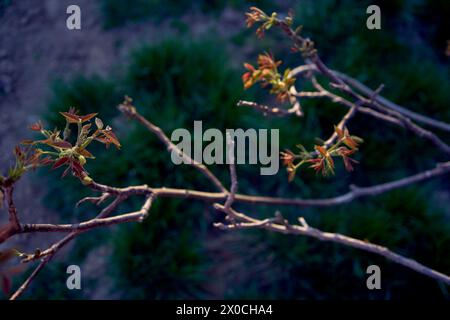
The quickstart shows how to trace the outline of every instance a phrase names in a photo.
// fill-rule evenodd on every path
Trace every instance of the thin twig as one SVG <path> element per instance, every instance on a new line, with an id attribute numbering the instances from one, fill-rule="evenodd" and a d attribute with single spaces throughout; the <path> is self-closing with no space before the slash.
<path id="1" fill-rule="evenodd" d="M 232 205 L 235 199 L 235 195 L 237 191 L 238 187 L 237 175 L 236 171 L 235 160 L 235 145 L 234 141 L 231 136 L 230 133 L 227 132 L 226 138 L 227 142 L 228 154 L 228 159 L 230 171 L 230 175 L 231 183 L 230 192 L 225 203 L 225 207 L 228 208 Z"/>
<path id="2" fill-rule="evenodd" d="M 374 101 L 388 108 L 396 111 L 411 119 L 416 121 L 430 126 L 439 129 L 450 132 L 450 124 L 442 121 L 437 120 L 425 115 L 417 113 L 395 103 L 380 95 L 377 95 Z M 340 78 L 348 85 L 354 88 L 364 95 L 369 96 L 373 95 L 375 91 L 371 89 L 356 79 L 342 72 L 335 70 L 330 70 L 334 73 Z M 318 72 L 316 66 L 312 64 L 308 64 L 306 65 L 302 65 L 292 69 L 290 74 L 293 78 L 306 72 Z"/>
<path id="3" fill-rule="evenodd" d="M 382 96 L 378 95 L 375 100 L 377 102 L 386 107 L 396 111 L 411 119 L 416 121 L 430 126 L 439 129 L 450 132 L 450 124 L 432 118 L 412 111 L 393 102 L 389 100 Z M 333 70 L 334 74 L 335 73 L 349 85 L 355 88 L 365 95 L 371 95 L 374 91 L 357 80 L 341 72 Z"/>
<path id="4" fill-rule="evenodd" d="M 196 161 L 187 155 L 183 152 L 174 144 L 172 142 L 159 127 L 156 126 L 141 115 L 137 112 L 135 107 L 131 105 L 131 99 L 127 98 L 125 102 L 119 105 L 118 108 L 121 112 L 131 118 L 135 119 L 151 132 L 157 136 L 159 140 L 163 142 L 166 146 L 169 152 L 175 152 L 183 159 L 183 163 L 191 165 L 203 174 L 207 178 L 211 181 L 216 188 L 223 192 L 227 192 L 226 188 L 222 184 L 216 176 L 204 165 Z"/>
<path id="5" fill-rule="evenodd" d="M 35 259 L 42 258 L 40 263 L 32 273 L 13 295 L 10 298 L 10 300 L 15 300 L 23 294 L 28 287 L 32 281 L 37 275 L 61 248 L 81 233 L 82 231 L 78 230 L 72 232 L 65 237 L 37 256 L 34 256 L 29 259 L 24 259 L 24 262 Z M 118 197 L 100 212 L 97 218 L 102 218 L 108 215 L 117 208 L 117 206 L 126 198 Z"/>
<path id="6" fill-rule="evenodd" d="M 281 224 L 274 222 L 275 220 L 271 219 L 259 220 L 248 216 L 242 213 L 237 212 L 230 208 L 216 204 L 214 208 L 228 214 L 232 211 L 233 216 L 237 216 L 241 218 L 242 222 L 235 223 L 227 225 L 221 224 L 216 225 L 222 229 L 235 229 L 260 228 L 285 234 L 289 234 L 300 235 L 314 238 L 323 241 L 334 242 L 382 256 L 391 261 L 404 266 L 417 272 L 444 283 L 450 286 L 450 277 L 444 274 L 426 266 L 412 259 L 407 258 L 392 251 L 385 247 L 336 233 L 325 232 L 315 228 L 310 227 L 302 217 L 300 221 L 301 225 Z"/>
<path id="7" fill-rule="evenodd" d="M 352 186 L 351 191 L 338 196 L 329 198 L 313 199 L 289 198 L 272 197 L 262 196 L 255 196 L 240 194 L 235 195 L 235 202 L 253 204 L 275 205 L 305 207 L 310 207 L 314 206 L 321 207 L 327 207 L 345 204 L 349 203 L 359 198 L 375 196 L 397 189 L 405 187 L 420 182 L 446 174 L 450 172 L 450 163 L 446 163 L 437 166 L 436 168 L 428 170 L 400 179 L 368 187 L 360 187 Z M 152 188 L 152 191 L 159 197 L 194 199 L 213 202 L 221 201 L 226 199 L 227 194 L 219 193 L 213 193 L 187 189 L 161 188 Z"/>
<path id="8" fill-rule="evenodd" d="M 19 232 L 20 230 L 20 224 L 16 207 L 14 203 L 13 195 L 14 187 L 12 184 L 11 186 L 7 187 L 5 191 L 5 197 L 8 208 L 9 218 L 10 223 L 13 228 L 18 230 Z"/>
<path id="9" fill-rule="evenodd" d="M 246 195 L 233 192 L 234 188 L 233 179 L 231 188 L 233 202 L 263 205 L 275 205 L 301 207 L 328 207 L 346 204 L 360 198 L 375 196 L 420 182 L 425 181 L 446 174 L 450 171 L 450 163 L 444 163 L 437 166 L 433 169 L 428 170 L 400 179 L 368 187 L 363 187 L 351 186 L 351 190 L 344 194 L 335 197 L 314 199 L 288 198 Z M 163 198 L 195 199 L 207 202 L 216 202 L 228 199 L 230 193 L 199 191 L 200 190 L 169 188 L 165 187 L 161 188 L 154 188 L 139 186 L 132 186 L 125 188 L 115 188 L 121 192 L 122 197 L 128 197 L 132 195 L 144 195 Z M 88 230 L 100 226 L 101 224 L 110 225 L 120 221 L 120 218 L 115 218 L 111 220 L 100 220 L 103 215 L 81 223 L 73 224 L 20 224 L 20 231 L 16 230 L 12 230 L 5 236 L 0 239 L 0 243 L 13 236 L 21 233 L 44 232 L 66 232 L 76 230 Z M 39 257 L 50 252 L 44 250 Z M 117 199 L 115 201 L 122 201 L 123 198 Z M 236 179 L 236 191 L 237 189 L 237 177 Z M 26 259 L 25 262 L 34 259 Z"/>
<path id="10" fill-rule="evenodd" d="M 265 105 L 259 104 L 255 102 L 245 101 L 242 100 L 238 101 L 237 106 L 241 107 L 242 106 L 252 108 L 266 115 L 281 117 L 293 114 L 296 112 L 291 111 L 281 108 L 276 107 L 272 107 Z"/>
<path id="11" fill-rule="evenodd" d="M 397 119 L 399 125 L 404 127 L 419 137 L 427 139 L 435 145 L 439 149 L 446 154 L 450 154 L 450 146 L 440 139 L 437 135 L 432 132 L 427 130 L 412 122 L 410 118 L 401 113 L 397 108 L 391 108 L 388 106 L 378 103 L 376 99 L 373 101 L 370 99 L 365 98 L 353 90 L 339 75 L 339 74 L 328 68 L 317 54 L 317 49 L 310 52 L 305 60 L 309 64 L 315 65 L 310 71 L 315 71 L 323 75 L 330 81 L 330 85 L 349 95 L 357 101 L 364 103 L 371 108 L 385 111 L 387 115 Z M 299 35 L 283 20 L 277 20 L 274 24 L 280 27 L 292 40 L 297 46 L 302 47 L 306 42 L 310 42 L 310 40 Z M 338 97 L 322 87 L 318 92 L 329 92 L 328 96 L 334 100 L 340 100 L 341 104 L 343 97 Z M 360 109 L 360 111 L 365 112 L 365 109 Z M 372 91 L 370 95 L 374 95 Z"/>

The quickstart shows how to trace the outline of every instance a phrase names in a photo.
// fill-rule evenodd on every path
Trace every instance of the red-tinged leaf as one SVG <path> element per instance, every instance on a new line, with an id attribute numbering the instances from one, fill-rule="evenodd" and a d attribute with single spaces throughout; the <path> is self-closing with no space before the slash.
<path id="1" fill-rule="evenodd" d="M 121 145 L 118 139 L 115 134 L 112 131 L 104 130 L 102 132 L 110 143 L 114 144 L 119 150 L 121 146 Z"/>
<path id="2" fill-rule="evenodd" d="M 106 145 L 110 144 L 110 142 L 107 138 L 103 136 L 98 136 L 100 137 L 97 137 L 94 139 Z"/>
<path id="3" fill-rule="evenodd" d="M 87 132 L 90 128 L 92 125 L 91 123 L 84 125 L 82 128 L 83 131 Z"/>
<path id="4" fill-rule="evenodd" d="M 69 142 L 61 140 L 61 141 L 54 142 L 53 144 L 54 146 L 66 149 L 72 148 L 72 144 Z"/>
<path id="5" fill-rule="evenodd" d="M 288 167 L 293 166 L 293 163 L 296 157 L 294 153 L 291 151 L 287 149 L 286 148 L 285 152 L 280 152 L 280 158 L 283 162 L 283 165 Z"/>
<path id="6" fill-rule="evenodd" d="M 85 158 L 89 158 L 93 159 L 95 158 L 88 150 L 84 149 L 78 149 L 77 151 L 81 156 L 82 154 Z"/>
<path id="7" fill-rule="evenodd" d="M 327 169 L 326 167 L 326 172 L 332 172 L 330 173 L 334 174 L 334 161 L 332 157 L 329 156 L 324 159 L 326 159 Z"/>
<path id="8" fill-rule="evenodd" d="M 343 157 L 343 161 L 344 163 L 345 169 L 349 172 L 353 171 L 353 167 L 348 157 Z"/>
<path id="9" fill-rule="evenodd" d="M 65 157 L 58 159 L 54 164 L 51 169 L 56 169 L 66 164 L 70 161 L 70 158 L 69 157 Z"/>
<path id="10" fill-rule="evenodd" d="M 288 168 L 288 182 L 292 182 L 294 179 L 296 174 L 296 170 L 295 170 L 292 168 Z"/>
<path id="11" fill-rule="evenodd" d="M 247 72 L 242 75 L 242 80 L 244 85 L 244 89 L 247 89 L 254 85 L 254 80 L 251 73 L 249 72 Z"/>
<path id="12" fill-rule="evenodd" d="M 41 142 L 47 144 L 50 146 L 58 148 L 67 149 L 68 149 L 72 148 L 72 144 L 69 142 L 62 140 L 56 141 L 49 139 L 43 141 Z"/>
<path id="13" fill-rule="evenodd" d="M 343 129 L 342 131 L 339 127 L 335 126 L 334 127 L 335 131 L 339 138 L 342 139 L 344 136 L 344 134 Z"/>
<path id="14" fill-rule="evenodd" d="M 263 11 L 257 7 L 255 6 L 253 6 L 248 9 L 251 11 L 253 11 L 259 14 L 260 15 L 265 15 L 264 11 Z"/>
<path id="15" fill-rule="evenodd" d="M 99 113 L 93 113 L 85 115 L 78 115 L 73 112 L 74 111 L 69 110 L 69 112 L 60 112 L 61 115 L 65 117 L 66 120 L 70 123 L 77 123 L 81 121 L 83 123 L 88 121 L 95 117 Z"/>
<path id="16" fill-rule="evenodd" d="M 353 154 L 358 150 L 356 149 L 349 149 L 345 147 L 339 147 L 341 148 L 337 149 L 337 153 L 342 156 L 345 157 L 347 157 Z"/>
<path id="17" fill-rule="evenodd" d="M 244 63 L 244 67 L 248 70 L 252 72 L 256 70 L 255 69 L 254 66 L 248 63 Z"/>
<path id="18" fill-rule="evenodd" d="M 30 129 L 34 131 L 41 131 L 43 128 L 42 123 L 39 121 L 35 123 L 30 126 Z"/>
<path id="19" fill-rule="evenodd" d="M 46 166 L 54 162 L 53 161 L 51 158 L 52 157 L 48 157 L 48 156 L 40 160 L 40 164 L 43 166 Z"/>
<path id="20" fill-rule="evenodd" d="M 23 153 L 20 147 L 18 146 L 16 146 L 14 150 L 14 153 L 17 158 L 21 158 L 23 155 Z"/>
<path id="21" fill-rule="evenodd" d="M 11 287 L 12 283 L 11 284 L 11 279 L 5 275 L 2 275 L 2 289 L 5 295 L 9 295 L 10 291 L 11 291 Z"/>
<path id="22" fill-rule="evenodd" d="M 356 149 L 358 146 L 358 144 L 350 137 L 346 137 L 348 138 L 345 138 L 343 142 L 344 142 L 344 144 L 348 146 L 348 147 L 352 149 Z"/>
<path id="23" fill-rule="evenodd" d="M 73 113 L 65 112 L 60 112 L 61 115 L 70 123 L 78 123 L 80 119 L 81 118 L 77 115 Z"/>
<path id="24" fill-rule="evenodd" d="M 74 160 L 73 160 L 71 164 L 72 169 L 75 175 L 79 177 L 82 177 L 85 172 L 85 170 L 81 164 L 78 161 Z"/>
<path id="25" fill-rule="evenodd" d="M 352 163 L 358 164 L 359 162 L 351 158 L 344 156 L 343 157 L 344 165 L 347 171 L 351 172 L 354 169 Z"/>
<path id="26" fill-rule="evenodd" d="M 321 155 L 325 157 L 327 156 L 327 152 L 325 148 L 321 146 L 317 145 L 316 144 L 315 148 Z"/>
<path id="27" fill-rule="evenodd" d="M 258 29 L 257 27 L 256 34 L 258 39 L 263 39 L 264 37 L 264 31 L 263 27 L 259 27 Z"/>
<path id="28" fill-rule="evenodd" d="M 42 155 L 39 153 L 35 152 L 27 161 L 28 164 L 32 164 L 35 169 L 39 163 L 39 157 Z"/>
<path id="29" fill-rule="evenodd" d="M 97 113 L 90 113 L 92 114 L 88 114 L 83 116 L 78 116 L 80 117 L 82 122 L 86 122 L 90 120 L 99 114 Z"/>
<path id="30" fill-rule="evenodd" d="M 244 84 L 250 80 L 251 80 L 252 76 L 253 75 L 249 72 L 247 72 L 242 75 L 242 80 Z"/>

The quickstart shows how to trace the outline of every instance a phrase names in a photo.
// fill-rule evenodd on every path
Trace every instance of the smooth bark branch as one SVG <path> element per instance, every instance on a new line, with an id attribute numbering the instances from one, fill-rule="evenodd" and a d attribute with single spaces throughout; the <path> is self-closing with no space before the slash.
<path id="1" fill-rule="evenodd" d="M 429 140 L 438 148 L 446 154 L 450 154 L 450 147 L 432 132 L 424 129 L 411 121 L 404 113 L 404 109 L 388 103 L 379 102 L 378 98 L 372 99 L 365 98 L 353 90 L 340 76 L 340 74 L 328 68 L 323 62 L 317 53 L 317 50 L 313 49 L 305 53 L 305 62 L 311 66 L 309 71 L 314 71 L 320 73 L 330 81 L 330 85 L 349 95 L 358 101 L 373 109 L 387 113 L 387 115 L 397 119 L 399 125 L 403 126 L 418 136 Z M 274 24 L 282 29 L 298 48 L 302 48 L 312 43 L 309 38 L 304 38 L 295 32 L 285 21 L 277 19 Z M 433 119 L 423 116 L 412 115 L 417 119 L 418 117 L 423 123 L 424 119 L 429 124 L 447 129 L 450 125 L 443 123 L 437 123 Z M 346 101 L 346 100 L 322 88 L 317 92 L 328 93 L 328 96 L 337 102 L 341 103 Z M 291 75 L 295 75 L 295 72 L 304 73 L 308 71 L 308 67 L 302 66 L 292 72 Z M 369 93 L 368 96 L 373 96 L 376 92 L 362 89 L 362 93 Z M 360 111 L 365 112 L 365 109 L 359 109 Z M 371 114 L 379 116 L 376 112 Z M 348 105 L 350 107 L 354 104 Z"/>
<path id="2" fill-rule="evenodd" d="M 52 254 L 64 244 L 83 231 L 106 226 L 145 219 L 141 212 L 148 212 L 152 201 L 157 197 L 166 198 L 194 199 L 209 202 L 226 201 L 231 198 L 230 207 L 233 202 L 260 205 L 273 205 L 303 207 L 313 206 L 322 207 L 336 206 L 348 203 L 359 198 L 374 196 L 413 184 L 440 176 L 450 172 L 450 163 L 444 163 L 432 169 L 407 177 L 382 184 L 366 187 L 351 186 L 351 190 L 347 193 L 331 198 L 313 199 L 285 198 L 246 195 L 237 193 L 237 177 L 234 166 L 230 166 L 231 182 L 230 193 L 219 193 L 187 189 L 165 188 L 152 188 L 145 186 L 132 186 L 124 188 L 112 188 L 94 182 L 91 187 L 95 190 L 99 189 L 117 192 L 117 198 L 95 218 L 84 222 L 69 224 L 20 224 L 20 229 L 14 229 L 3 241 L 14 235 L 25 233 L 46 232 L 67 232 L 71 233 L 59 243 L 37 255 L 31 254 L 22 261 L 27 262 L 41 258 L 47 255 Z M 140 211 L 122 214 L 112 217 L 106 218 L 119 204 L 132 195 L 143 195 L 147 196 L 147 202 Z"/>
<path id="3" fill-rule="evenodd" d="M 13 194 L 14 186 L 12 185 L 8 187 L 7 187 L 5 191 L 5 197 L 8 207 L 9 221 L 12 227 L 18 231 L 20 231 L 20 224 L 16 207 L 14 203 Z"/>
<path id="4" fill-rule="evenodd" d="M 226 193 L 216 193 L 186 189 L 164 188 L 147 188 L 148 200 L 150 204 L 154 197 L 167 198 L 177 198 L 202 200 L 208 202 L 215 202 L 223 200 L 232 199 L 231 206 L 232 202 L 265 205 L 283 205 L 303 207 L 312 206 L 324 207 L 341 205 L 363 197 L 374 196 L 419 182 L 425 180 L 442 175 L 450 171 L 450 164 L 444 164 L 430 170 L 408 177 L 383 184 L 367 187 L 360 187 L 352 186 L 350 192 L 336 197 L 319 199 L 295 199 L 244 195 L 235 193 L 237 189 L 237 177 L 235 173 L 233 174 L 231 190 L 230 194 Z M 142 210 L 134 212 L 122 214 L 112 217 L 106 218 L 102 218 L 103 215 L 87 221 L 71 224 L 21 224 L 21 231 L 17 233 L 50 232 L 66 232 L 83 231 L 99 227 L 139 220 L 143 211 L 148 212 L 145 206 Z M 139 195 L 144 193 L 141 187 L 137 186 L 134 195 Z M 42 252 L 39 257 L 43 256 L 52 252 L 54 250 L 50 249 Z M 133 193 L 133 187 L 128 187 L 125 192 Z M 122 198 L 118 198 L 116 202 L 123 202 Z"/>
<path id="5" fill-rule="evenodd" d="M 226 225 L 219 223 L 215 225 L 224 230 L 256 228 L 264 229 L 285 234 L 301 235 L 314 238 L 323 241 L 335 242 L 340 244 L 376 254 L 382 256 L 391 261 L 404 266 L 412 270 L 442 282 L 450 286 L 450 277 L 442 273 L 432 269 L 412 259 L 407 258 L 392 251 L 385 247 L 336 233 L 325 232 L 315 228 L 310 227 L 303 218 L 299 218 L 301 225 L 291 225 L 285 220 L 278 224 L 279 218 L 260 220 L 253 218 L 216 203 L 215 208 L 223 212 L 240 218 L 242 222 L 238 222 Z"/>
<path id="6" fill-rule="evenodd" d="M 234 141 L 229 133 L 227 133 L 226 137 L 227 143 L 227 147 L 229 151 L 228 154 L 229 159 L 228 157 L 229 162 L 231 186 L 230 187 L 230 192 L 227 197 L 225 204 L 225 208 L 230 208 L 233 203 L 235 199 L 235 197 L 238 187 L 237 175 L 236 171 L 235 158 L 235 145 Z"/>
<path id="7" fill-rule="evenodd" d="M 204 165 L 196 161 L 189 156 L 184 153 L 175 145 L 172 142 L 159 127 L 156 126 L 138 113 L 135 108 L 135 107 L 131 105 L 131 102 L 128 98 L 124 103 L 118 106 L 118 109 L 124 114 L 131 118 L 135 119 L 151 132 L 157 136 L 166 146 L 169 152 L 175 152 L 183 158 L 183 162 L 191 165 L 199 171 L 212 182 L 214 186 L 218 189 L 223 192 L 227 192 L 226 188 L 222 184 L 216 176 Z"/>
<path id="8" fill-rule="evenodd" d="M 282 108 L 275 107 L 271 107 L 266 105 L 259 104 L 255 102 L 245 101 L 241 100 L 237 102 L 237 106 L 242 107 L 240 106 L 248 107 L 252 108 L 264 114 L 264 115 L 268 115 L 281 117 L 293 114 L 294 113 Z"/>
<path id="9" fill-rule="evenodd" d="M 25 258 L 23 262 L 26 262 L 42 258 L 40 263 L 32 273 L 25 281 L 10 298 L 10 300 L 15 300 L 21 296 L 25 291 L 33 280 L 45 266 L 54 256 L 59 250 L 73 239 L 79 235 L 83 231 L 77 230 L 72 232 L 58 242 L 53 245 L 48 249 L 44 251 L 38 255 L 35 254 Z M 113 212 L 117 207 L 120 203 L 126 199 L 126 196 L 118 196 L 117 198 L 101 211 L 97 218 L 103 218 L 107 216 Z"/>
<path id="10" fill-rule="evenodd" d="M 417 121 L 435 128 L 450 132 L 450 124 L 426 116 L 412 111 L 393 102 L 387 99 L 382 96 L 377 96 L 375 101 L 388 108 L 396 111 L 408 117 L 413 120 Z M 333 70 L 334 74 L 335 73 L 349 85 L 355 88 L 362 93 L 366 95 L 371 95 L 374 91 L 362 83 L 355 79 L 343 73 Z"/>
<path id="11" fill-rule="evenodd" d="M 450 147 L 436 135 L 412 122 L 411 119 L 404 115 L 398 107 L 390 108 L 393 105 L 380 103 L 376 98 L 374 100 L 365 98 L 356 92 L 335 72 L 327 67 L 318 55 L 317 51 L 313 51 L 308 58 L 304 59 L 308 64 L 313 65 L 310 71 L 315 71 L 323 75 L 330 81 L 330 85 L 353 97 L 356 101 L 360 101 L 368 107 L 380 111 L 385 112 L 387 115 L 397 119 L 400 123 L 399 124 L 412 132 L 419 137 L 427 139 L 443 152 L 450 155 Z M 283 21 L 279 20 L 274 24 L 279 26 L 292 40 L 297 46 L 302 47 L 304 43 L 311 40 L 302 37 L 294 32 L 291 27 Z M 319 92 L 325 93 L 336 102 L 342 103 L 345 99 L 334 94 L 323 88 L 319 90 Z M 436 126 L 436 122 L 432 119 L 427 121 L 429 123 L 434 123 Z M 298 69 L 298 72 L 304 72 L 306 68 Z M 369 96 L 372 96 L 375 92 L 371 90 Z M 418 118 L 423 120 L 428 117 L 423 116 Z M 440 128 L 446 127 L 441 122 Z M 295 76 L 295 71 L 290 73 Z M 363 113 L 366 110 L 362 109 Z"/>
<path id="12" fill-rule="evenodd" d="M 430 126 L 439 129 L 450 132 L 450 124 L 442 121 L 437 120 L 410 110 L 391 101 L 381 95 L 377 95 L 374 101 L 378 103 L 383 106 L 396 111 L 411 119 L 416 121 Z M 356 79 L 342 72 L 333 69 L 331 71 L 344 81 L 349 86 L 354 88 L 364 95 L 369 96 L 373 95 L 375 91 L 371 89 Z M 312 64 L 308 65 L 303 65 L 295 68 L 291 71 L 291 75 L 294 76 L 302 75 L 308 71 L 313 72 L 318 72 L 316 66 Z M 318 97 L 321 94 L 315 92 Z"/>
<path id="13" fill-rule="evenodd" d="M 51 259 L 51 256 L 42 259 L 38 266 L 35 268 L 31 274 L 22 284 L 10 298 L 9 300 L 17 300 L 26 290 L 34 279 L 47 264 Z"/>
<path id="14" fill-rule="evenodd" d="M 400 179 L 377 185 L 366 187 L 351 186 L 351 191 L 335 197 L 318 199 L 285 198 L 261 196 L 255 196 L 236 193 L 234 202 L 253 204 L 276 205 L 305 207 L 309 206 L 326 207 L 345 204 L 360 198 L 379 195 L 390 191 L 434 178 L 450 172 L 450 163 L 444 163 L 433 169 L 427 170 L 417 174 Z M 195 199 L 213 202 L 221 201 L 226 199 L 227 194 L 221 193 L 214 193 L 188 189 L 162 188 L 152 188 L 151 191 L 161 198 L 170 197 L 190 199 Z"/>

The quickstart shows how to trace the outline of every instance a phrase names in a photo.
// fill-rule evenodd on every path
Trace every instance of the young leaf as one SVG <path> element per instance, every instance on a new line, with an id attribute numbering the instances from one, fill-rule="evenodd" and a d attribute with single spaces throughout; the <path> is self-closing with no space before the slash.
<path id="1" fill-rule="evenodd" d="M 51 169 L 56 169 L 64 165 L 70 161 L 70 158 L 69 157 L 65 157 L 58 159 L 54 164 Z"/>
<path id="2" fill-rule="evenodd" d="M 95 118 L 95 123 L 98 129 L 101 130 L 103 129 L 104 125 L 101 119 L 99 118 Z"/>

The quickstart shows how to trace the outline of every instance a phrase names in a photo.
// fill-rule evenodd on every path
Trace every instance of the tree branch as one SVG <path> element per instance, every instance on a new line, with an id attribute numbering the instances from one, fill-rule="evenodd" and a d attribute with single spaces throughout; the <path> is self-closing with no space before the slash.
<path id="1" fill-rule="evenodd" d="M 382 256 L 391 261 L 404 266 L 412 270 L 442 282 L 450 286 L 450 277 L 442 273 L 432 269 L 412 259 L 407 258 L 392 251 L 385 247 L 336 233 L 325 232 L 315 228 L 310 227 L 306 222 L 303 217 L 299 218 L 300 225 L 291 225 L 284 219 L 280 225 L 279 218 L 260 220 L 256 219 L 235 211 L 231 208 L 227 208 L 219 204 L 215 204 L 216 209 L 227 214 L 231 214 L 235 217 L 239 217 L 242 221 L 226 225 L 219 223 L 215 225 L 223 230 L 257 228 L 264 229 L 285 234 L 302 235 L 324 241 L 334 242 L 361 250 L 369 252 Z"/>
<path id="2" fill-rule="evenodd" d="M 161 129 L 146 119 L 137 112 L 135 107 L 131 103 L 131 99 L 127 97 L 123 103 L 118 106 L 118 109 L 124 114 L 131 118 L 135 119 L 151 132 L 157 136 L 166 146 L 169 152 L 175 152 L 182 157 L 184 163 L 186 163 L 192 166 L 202 173 L 205 177 L 209 179 L 217 189 L 223 192 L 227 192 L 226 188 L 222 184 L 212 172 L 204 165 L 196 161 L 184 153 L 175 145 L 171 141 L 164 133 Z"/>
<path id="3" fill-rule="evenodd" d="M 15 206 L 13 196 L 14 186 L 12 185 L 8 187 L 7 187 L 5 191 L 5 197 L 8 208 L 9 217 L 9 221 L 13 229 L 15 229 L 20 232 L 20 223 L 18 217 L 17 210 Z"/>
<path id="4" fill-rule="evenodd" d="M 26 262 L 37 259 L 42 258 L 40 263 L 28 278 L 10 298 L 10 300 L 15 300 L 21 296 L 25 291 L 28 287 L 32 281 L 45 266 L 54 256 L 58 251 L 73 239 L 83 232 L 82 230 L 77 230 L 72 232 L 58 242 L 53 245 L 48 249 L 41 253 L 32 255 L 25 258 L 22 262 Z M 116 199 L 103 209 L 97 217 L 99 219 L 103 218 L 109 215 L 112 211 L 116 209 L 119 204 L 126 199 L 126 196 L 117 196 Z"/>

